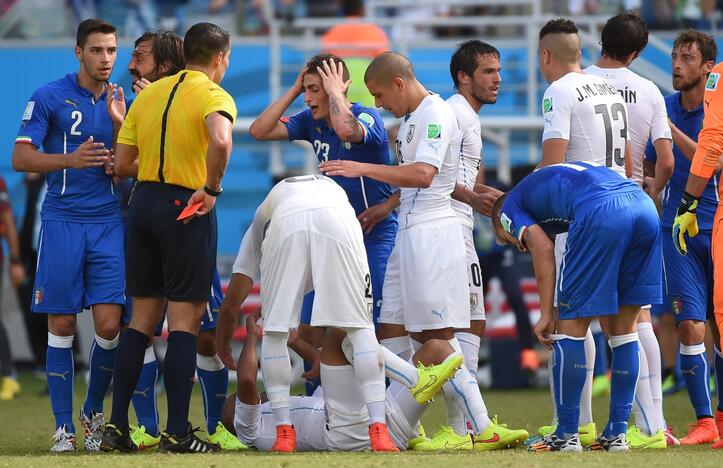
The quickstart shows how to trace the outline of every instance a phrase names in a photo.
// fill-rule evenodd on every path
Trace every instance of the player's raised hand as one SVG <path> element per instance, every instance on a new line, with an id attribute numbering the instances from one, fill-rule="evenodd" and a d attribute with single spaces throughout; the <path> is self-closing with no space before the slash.
<path id="1" fill-rule="evenodd" d="M 133 82 L 133 90 L 136 95 L 137 95 L 151 83 L 148 79 L 144 78 L 141 78 Z"/>
<path id="2" fill-rule="evenodd" d="M 71 153 L 66 155 L 67 167 L 77 169 L 81 169 L 91 167 L 95 167 L 104 166 L 108 158 L 109 151 L 102 142 L 94 143 L 92 134 L 86 141 L 82 143 Z"/>
<path id="3" fill-rule="evenodd" d="M 324 60 L 322 67 L 317 67 L 317 71 L 322 79 L 323 86 L 328 95 L 344 95 L 352 81 L 343 79 L 343 66 L 342 62 L 336 62 L 332 59 Z"/>
<path id="4" fill-rule="evenodd" d="M 540 318 L 534 329 L 534 332 L 540 343 L 544 345 L 549 349 L 552 349 L 553 340 L 551 339 L 551 335 L 554 331 L 555 327 L 555 322 L 551 314 L 541 314 Z"/>
<path id="5" fill-rule="evenodd" d="M 350 178 L 360 177 L 366 175 L 366 164 L 347 160 L 331 160 L 320 163 L 319 168 L 324 175 L 331 176 L 342 176 Z"/>
<path id="6" fill-rule="evenodd" d="M 106 93 L 106 102 L 108 113 L 114 125 L 120 125 L 122 124 L 126 114 L 126 106 L 123 88 L 111 83 L 108 86 Z"/>
<path id="7" fill-rule="evenodd" d="M 308 67 L 304 66 L 301 70 L 299 74 L 298 74 L 294 84 L 294 88 L 298 96 L 304 92 L 303 81 L 304 77 L 308 71 Z"/>

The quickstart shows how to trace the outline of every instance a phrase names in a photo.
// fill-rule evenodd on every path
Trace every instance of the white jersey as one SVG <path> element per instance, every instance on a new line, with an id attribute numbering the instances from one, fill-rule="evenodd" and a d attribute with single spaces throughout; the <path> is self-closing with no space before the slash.
<path id="1" fill-rule="evenodd" d="M 310 175 L 287 178 L 276 184 L 256 212 L 252 223 L 242 241 L 239 253 L 233 267 L 233 273 L 240 273 L 255 279 L 260 277 L 261 249 L 268 224 L 272 221 L 299 212 L 322 208 L 350 207 L 346 192 L 330 178 L 319 175 Z"/>
<path id="2" fill-rule="evenodd" d="M 593 65 L 585 69 L 585 72 L 604 78 L 617 88 L 627 107 L 629 122 L 631 146 L 633 158 L 633 178 L 637 183 L 642 185 L 643 179 L 643 164 L 646 146 L 649 140 L 654 142 L 659 139 L 672 139 L 671 133 L 667 118 L 667 113 L 664 98 L 657 86 L 650 81 L 636 74 L 625 67 L 615 68 L 603 68 Z"/>
<path id="3" fill-rule="evenodd" d="M 542 106 L 544 125 L 542 141 L 550 139 L 563 139 L 568 141 L 568 146 L 565 156 L 565 162 L 579 161 L 592 162 L 607 166 L 626 178 L 624 162 L 626 143 L 629 139 L 627 110 L 625 103 L 615 87 L 603 78 L 586 73 L 570 72 L 550 85 L 544 94 Z"/>
<path id="4" fill-rule="evenodd" d="M 421 162 L 434 166 L 438 170 L 428 188 L 401 188 L 399 215 L 399 229 L 405 229 L 422 222 L 456 216 L 451 207 L 451 194 L 455 187 L 459 160 L 460 134 L 457 121 L 451 106 L 434 93 L 424 98 L 415 111 L 407 116 L 401 124 L 396 142 L 396 148 L 400 166 Z"/>
<path id="5" fill-rule="evenodd" d="M 460 157 L 457 178 L 457 183 L 464 185 L 468 190 L 473 190 L 481 163 L 482 148 L 481 131 L 481 126 L 478 114 L 473 109 L 465 97 L 459 94 L 453 94 L 446 102 L 452 106 L 460 128 L 461 134 Z M 463 226 L 472 229 L 474 224 L 472 208 L 468 204 L 452 199 L 451 203 L 454 210 Z"/>

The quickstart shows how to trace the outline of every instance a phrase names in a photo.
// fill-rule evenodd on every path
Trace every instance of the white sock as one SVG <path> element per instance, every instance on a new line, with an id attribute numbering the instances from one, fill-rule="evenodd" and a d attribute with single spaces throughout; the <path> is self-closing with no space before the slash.
<path id="1" fill-rule="evenodd" d="M 639 370 L 639 374 L 632 411 L 635 418 L 635 426 L 639 429 L 647 436 L 651 436 L 657 432 L 655 415 L 656 411 L 650 387 L 650 375 L 647 358 L 644 352 L 640 352 L 639 357 L 640 365 Z"/>
<path id="2" fill-rule="evenodd" d="M 271 332 L 265 331 L 261 347 L 261 367 L 267 395 L 269 399 L 276 425 L 291 425 L 289 405 L 289 399 L 291 380 L 291 365 L 287 348 L 288 332 Z"/>
<path id="3" fill-rule="evenodd" d="M 348 339 L 352 344 L 354 355 L 353 368 L 369 413 L 369 424 L 386 423 L 386 410 L 385 406 L 386 392 L 383 357 L 381 348 L 372 329 L 352 328 L 346 330 Z"/>
<path id="4" fill-rule="evenodd" d="M 554 360 L 554 353 L 551 352 L 549 355 L 548 364 L 548 378 L 552 403 L 552 425 L 557 425 L 557 407 L 555 397 L 555 387 L 553 374 Z"/>
<path id="5" fill-rule="evenodd" d="M 467 434 L 467 427 L 463 410 L 459 406 L 454 399 L 448 397 L 445 392 L 445 399 L 444 399 L 447 411 L 447 424 L 459 435 Z M 456 336 L 448 341 L 456 353 L 457 352 L 464 357 L 460 343 Z M 470 376 L 465 385 L 467 385 L 472 375 L 464 364 L 461 368 L 467 371 Z M 476 379 L 474 379 L 476 385 Z"/>
<path id="6" fill-rule="evenodd" d="M 409 388 L 414 387 L 418 381 L 418 376 L 417 369 L 408 361 L 404 360 L 396 354 L 391 351 L 384 346 L 381 346 L 386 377 L 402 384 Z"/>
<path id="7" fill-rule="evenodd" d="M 648 322 L 643 322 L 638 324 L 637 328 L 641 350 L 646 355 L 650 378 L 649 383 L 651 394 L 655 409 L 654 415 L 656 419 L 654 426 L 660 429 L 665 429 L 665 421 L 663 407 L 662 380 L 662 365 L 660 348 L 659 343 L 653 329 L 652 323 Z"/>
<path id="8" fill-rule="evenodd" d="M 471 333 L 463 332 L 456 332 L 455 336 L 461 348 L 465 366 L 472 375 L 476 378 L 477 374 L 479 359 L 479 353 L 481 338 L 478 336 Z"/>
<path id="9" fill-rule="evenodd" d="M 111 340 L 107 340 L 102 338 L 96 334 L 95 339 L 97 345 L 106 350 L 110 350 L 114 349 L 118 346 L 120 333 L 116 337 Z"/>
<path id="10" fill-rule="evenodd" d="M 200 369 L 213 372 L 218 371 L 224 368 L 225 366 L 218 355 L 216 354 L 210 357 L 201 355 L 197 353 L 197 367 Z"/>
<path id="11" fill-rule="evenodd" d="M 490 421 L 476 381 L 472 383 L 470 375 L 467 369 L 463 365 L 455 374 L 452 379 L 447 382 L 443 385 L 443 389 L 445 396 L 445 400 L 450 400 L 454 401 L 459 409 L 467 420 L 470 421 L 472 430 L 476 434 L 482 433 L 487 427 Z M 464 429 L 460 434 L 465 434 L 466 428 Z"/>
<path id="12" fill-rule="evenodd" d="M 594 372 L 595 354 L 595 344 L 592 332 L 589 327 L 584 340 L 584 345 L 586 364 L 586 374 L 585 383 L 581 394 L 579 420 L 579 426 L 584 426 L 593 421 L 592 412 L 592 384 Z"/>
<path id="13" fill-rule="evenodd" d="M 154 350 L 152 344 L 147 347 L 144 355 L 144 359 L 143 364 L 151 363 L 152 362 L 156 361 L 156 358 Z"/>
<path id="14" fill-rule="evenodd" d="M 390 338 L 380 340 L 380 344 L 387 349 L 401 358 L 406 361 L 411 361 L 413 353 L 413 350 L 411 340 L 407 334 L 403 336 Z"/>

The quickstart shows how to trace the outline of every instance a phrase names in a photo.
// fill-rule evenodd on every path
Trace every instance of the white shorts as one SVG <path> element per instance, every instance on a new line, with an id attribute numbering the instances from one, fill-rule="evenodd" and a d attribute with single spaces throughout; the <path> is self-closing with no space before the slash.
<path id="1" fill-rule="evenodd" d="M 302 301 L 305 293 L 315 289 L 315 296 L 311 319 L 311 326 L 334 326 L 342 328 L 373 328 L 371 283 L 362 231 L 352 209 L 340 208 L 323 208 L 291 214 L 270 223 L 262 245 L 261 274 L 261 291 L 263 326 L 268 331 L 286 332 L 298 325 Z"/>
<path id="2" fill-rule="evenodd" d="M 469 295 L 470 320 L 486 320 L 484 305 L 483 288 L 481 270 L 479 259 L 474 243 L 472 229 L 462 225 L 462 230 L 466 251 L 466 265 L 468 277 L 468 283 L 470 292 Z"/>
<path id="3" fill-rule="evenodd" d="M 317 451 L 328 450 L 327 432 L 325 428 L 326 414 L 322 398 L 294 396 L 290 398 L 290 415 L 297 434 L 297 451 Z M 260 451 L 269 451 L 275 442 L 276 436 L 276 424 L 269 402 L 255 405 L 248 405 L 241 402 L 237 397 L 235 403 L 234 426 L 237 437 L 243 443 Z"/>
<path id="4" fill-rule="evenodd" d="M 407 331 L 416 332 L 446 328 L 469 328 L 469 289 L 465 265 L 466 257 L 464 242 L 459 222 L 456 217 L 419 224 L 407 229 L 400 229 L 397 234 L 395 245 L 388 262 L 384 283 L 383 298 L 379 322 L 404 325 Z"/>

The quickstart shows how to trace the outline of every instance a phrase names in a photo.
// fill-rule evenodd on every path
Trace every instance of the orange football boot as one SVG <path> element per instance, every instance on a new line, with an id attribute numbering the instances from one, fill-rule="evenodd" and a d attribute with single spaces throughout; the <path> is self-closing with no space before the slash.
<path id="1" fill-rule="evenodd" d="M 287 453 L 294 452 L 296 448 L 296 435 L 294 427 L 291 425 L 280 425 L 276 427 L 276 439 L 271 449 L 272 452 L 283 452 Z"/>
<path id="2" fill-rule="evenodd" d="M 383 423 L 374 423 L 369 426 L 370 445 L 373 452 L 399 452 L 399 450 L 394 443 L 389 435 L 387 425 Z"/>

